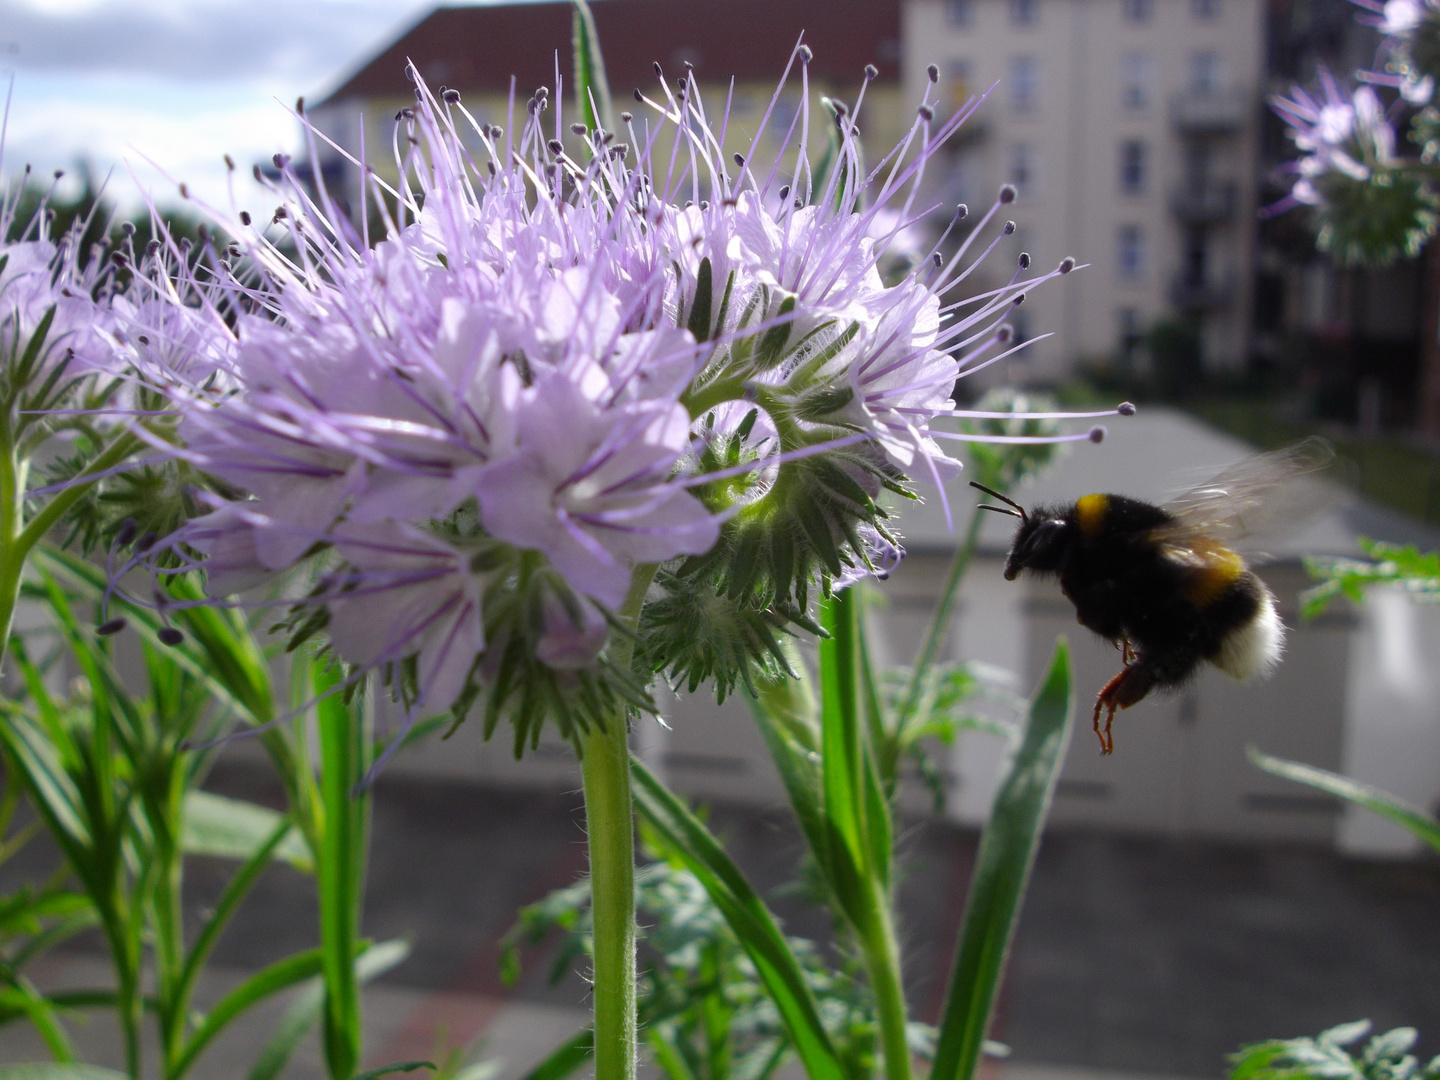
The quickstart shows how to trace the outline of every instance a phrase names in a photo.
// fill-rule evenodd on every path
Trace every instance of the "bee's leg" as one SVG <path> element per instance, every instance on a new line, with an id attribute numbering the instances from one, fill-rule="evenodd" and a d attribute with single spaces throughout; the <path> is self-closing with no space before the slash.
<path id="1" fill-rule="evenodd" d="M 1122 662 L 1128 667 L 1136 658 L 1136 654 L 1128 638 L 1124 638 L 1121 643 L 1122 655 Z"/>
<path id="2" fill-rule="evenodd" d="M 1100 741 L 1102 756 L 1113 753 L 1113 739 L 1111 735 L 1111 726 L 1117 709 L 1125 709 L 1143 699 L 1154 685 L 1155 679 L 1148 666 L 1140 664 L 1126 641 L 1126 647 L 1131 653 L 1132 661 L 1104 685 L 1097 696 L 1093 719 L 1093 729 Z M 1102 731 L 1100 720 L 1102 710 L 1106 711 L 1105 723 Z"/>

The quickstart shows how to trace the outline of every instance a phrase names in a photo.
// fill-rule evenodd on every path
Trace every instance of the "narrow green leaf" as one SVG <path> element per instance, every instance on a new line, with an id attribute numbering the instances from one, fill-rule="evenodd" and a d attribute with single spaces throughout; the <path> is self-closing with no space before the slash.
<path id="1" fill-rule="evenodd" d="M 821 1021 L 817 1004 L 798 962 L 768 909 L 708 829 L 638 761 L 632 759 L 633 792 L 636 808 L 679 854 L 688 869 L 698 878 L 742 944 L 781 1017 L 810 1080 L 844 1080 L 845 1072 Z"/>
<path id="2" fill-rule="evenodd" d="M 326 1060 L 332 1080 L 349 1080 L 362 1056 L 363 1025 L 358 984 L 351 958 L 356 955 L 363 874 L 365 807 L 369 797 L 355 790 L 364 775 L 365 741 L 362 722 L 339 693 L 330 693 L 317 705 L 324 828 L 319 855 L 318 876 L 322 942 L 325 958 L 326 1004 L 323 1031 Z M 339 672 L 312 658 L 312 688 L 318 700 L 339 683 Z"/>
<path id="3" fill-rule="evenodd" d="M 184 796 L 184 818 L 181 845 L 186 854 L 246 860 L 270 841 L 275 830 L 284 820 L 284 815 L 263 806 L 193 789 Z M 308 873 L 313 871 L 313 862 L 309 851 L 298 833 L 289 830 L 272 850 L 272 856 Z"/>
<path id="4" fill-rule="evenodd" d="M 1406 829 L 1440 853 L 1440 820 L 1384 791 L 1321 768 L 1268 755 L 1251 746 L 1247 748 L 1247 756 L 1254 765 L 1270 774 L 1306 785 L 1381 815 Z"/>
<path id="5" fill-rule="evenodd" d="M 352 1080 L 379 1080 L 383 1077 L 397 1073 L 408 1073 L 424 1068 L 435 1072 L 436 1066 L 430 1061 L 403 1061 L 382 1066 L 356 1075 Z"/>
<path id="6" fill-rule="evenodd" d="M 125 1074 L 98 1066 L 76 1063 L 43 1062 L 39 1063 L 0 1065 L 0 1080 L 127 1080 Z"/>
<path id="7" fill-rule="evenodd" d="M 192 1034 L 183 1052 L 170 1070 L 171 1075 L 183 1075 L 209 1043 L 234 1019 L 249 1008 L 273 994 L 319 974 L 323 970 L 324 958 L 319 948 L 313 948 L 278 961 L 253 975 L 223 997 L 206 1015 L 203 1021 Z"/>
<path id="8" fill-rule="evenodd" d="M 592 11 L 585 0 L 573 0 L 572 43 L 574 62 L 574 79 L 578 110 L 587 128 L 593 131 L 597 128 L 613 129 L 611 97 L 600 43 Z"/>
<path id="9" fill-rule="evenodd" d="M 1058 641 L 1050 669 L 1031 705 L 1023 731 L 1005 767 L 981 845 L 970 888 L 930 1080 L 971 1080 L 981 1053 L 1005 961 L 1070 734 L 1072 708 L 1071 669 L 1068 646 L 1063 637 Z"/>
<path id="10" fill-rule="evenodd" d="M 578 1033 L 555 1049 L 550 1055 L 531 1070 L 522 1080 L 564 1080 L 593 1056 L 593 1030 L 586 1029 Z"/>
<path id="11" fill-rule="evenodd" d="M 302 1041 L 320 1020 L 324 1009 L 325 994 L 323 977 L 315 976 L 304 984 L 274 1032 L 257 1057 L 246 1080 L 274 1080 L 284 1068 Z M 407 959 L 411 949 L 409 943 L 402 939 L 394 939 L 368 948 L 355 962 L 357 976 L 364 984 Z"/>

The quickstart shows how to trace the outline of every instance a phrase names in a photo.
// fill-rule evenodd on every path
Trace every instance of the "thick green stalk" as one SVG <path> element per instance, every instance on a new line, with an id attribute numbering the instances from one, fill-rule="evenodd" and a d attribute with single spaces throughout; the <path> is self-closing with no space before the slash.
<path id="1" fill-rule="evenodd" d="M 20 575 L 25 552 L 18 550 L 18 538 L 21 530 L 22 474 L 8 422 L 0 421 L 0 663 L 4 660 L 19 590 Z"/>
<path id="2" fill-rule="evenodd" d="M 890 908 L 890 898 L 884 895 L 877 882 L 872 882 L 875 891 L 874 916 L 863 940 L 866 968 L 875 997 L 884 1053 L 886 1080 L 911 1080 L 911 1058 L 907 1035 L 907 1009 L 900 966 L 900 953 Z"/>
<path id="3" fill-rule="evenodd" d="M 610 718 L 604 730 L 594 727 L 581 739 L 583 784 L 586 811 L 592 895 L 595 1080 L 634 1080 L 636 1073 L 637 1029 L 636 1004 L 636 937 L 634 899 L 634 838 L 626 716 L 622 710 Z M 656 566 L 647 565 L 634 568 L 630 590 L 619 617 L 633 629 Z M 630 664 L 634 647 L 630 638 L 616 635 L 610 659 L 622 669 Z"/>

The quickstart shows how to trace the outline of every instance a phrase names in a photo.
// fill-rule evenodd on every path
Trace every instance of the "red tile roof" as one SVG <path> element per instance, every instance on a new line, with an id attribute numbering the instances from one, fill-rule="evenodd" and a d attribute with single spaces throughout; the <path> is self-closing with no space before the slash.
<path id="1" fill-rule="evenodd" d="M 687 59 L 703 81 L 777 79 L 800 32 L 814 52 L 811 77 L 836 85 L 859 84 L 865 64 L 876 64 L 884 81 L 898 79 L 900 0 L 599 0 L 592 4 L 612 90 L 619 101 L 633 88 L 654 86 L 653 62 L 659 61 L 673 81 Z M 333 102 L 352 97 L 406 97 L 411 91 L 402 71 L 408 57 L 433 87 L 443 84 L 464 92 L 505 92 L 516 75 L 518 95 L 526 97 L 539 85 L 553 85 L 557 50 L 560 68 L 568 83 L 571 71 L 571 4 L 561 1 L 437 8 L 366 64 L 325 99 Z"/>

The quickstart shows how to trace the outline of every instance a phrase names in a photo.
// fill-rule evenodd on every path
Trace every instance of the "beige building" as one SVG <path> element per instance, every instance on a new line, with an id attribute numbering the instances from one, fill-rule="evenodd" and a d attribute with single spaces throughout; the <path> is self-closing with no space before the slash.
<path id="1" fill-rule="evenodd" d="M 1039 382 L 1060 380 L 1077 360 L 1120 357 L 1144 364 L 1138 340 L 1156 321 L 1184 316 L 1200 327 L 1205 364 L 1213 370 L 1239 366 L 1247 354 L 1252 295 L 1258 147 L 1263 81 L 1264 8 L 1260 0 L 907 0 L 902 10 L 902 77 L 906 101 L 918 97 L 927 64 L 935 63 L 951 102 L 990 92 L 971 136 L 955 150 L 942 197 L 984 207 L 1002 183 L 1013 182 L 1022 193 L 1012 216 L 1020 223 L 1019 239 L 1043 267 L 1071 254 L 1090 267 L 1060 288 L 1044 290 L 1022 309 L 1023 334 L 1054 333 L 1013 376 Z"/>

